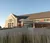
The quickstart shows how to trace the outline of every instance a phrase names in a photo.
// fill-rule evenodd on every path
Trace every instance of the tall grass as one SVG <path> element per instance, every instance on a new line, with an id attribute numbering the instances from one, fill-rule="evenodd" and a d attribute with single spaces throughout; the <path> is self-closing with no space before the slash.
<path id="1" fill-rule="evenodd" d="M 2 32 L 0 33 L 0 43 L 50 43 L 50 35 L 46 33 L 50 33 L 48 30 L 45 29 L 45 31 L 42 30 L 41 31 L 40 30 L 36 31 L 37 33 L 35 33 L 35 30 L 33 31 L 34 32 L 34 34 L 32 33 L 32 30 L 30 31 L 27 30 L 27 32 L 21 32 L 21 31 L 19 31 L 17 32 L 17 30 L 16 31 L 15 30 L 13 30 L 14 32 L 12 32 L 12 28 L 11 31 L 4 30 L 3 33 Z M 5 32 L 6 35 L 2 36 L 2 34 Z M 43 34 L 41 34 L 42 31 L 43 31 Z M 40 33 L 38 33 L 40 31 Z M 37 29 L 36 29 L 37 30 Z M 50 30 L 50 29 L 49 30 Z M 2 30 L 1 30 L 2 31 Z M 5 32 L 6 31 L 6 32 Z M 31 33 L 30 32 L 31 32 Z"/>

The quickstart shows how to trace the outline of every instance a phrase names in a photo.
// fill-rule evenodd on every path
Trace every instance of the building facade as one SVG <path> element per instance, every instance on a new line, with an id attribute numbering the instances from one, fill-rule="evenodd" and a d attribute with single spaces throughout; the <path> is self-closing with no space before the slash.
<path id="1" fill-rule="evenodd" d="M 17 16 L 13 14 L 10 14 L 7 18 L 5 22 L 5 28 L 9 28 L 18 27 L 22 27 L 23 26 L 23 22 L 18 20 L 22 19 L 26 19 L 28 17 L 26 16 Z"/>
<path id="2" fill-rule="evenodd" d="M 23 18 L 25 20 L 26 18 L 26 20 L 28 19 L 32 21 L 34 23 L 32 24 L 34 28 L 39 28 L 50 27 L 50 12 L 42 12 L 40 13 L 30 14 L 21 16 L 17 16 L 13 14 L 9 14 L 11 15 L 7 17 L 9 18 L 7 18 L 5 24 L 5 28 L 16 27 L 20 27 L 24 26 L 24 23 Z M 25 23 L 27 24 L 28 22 L 28 21 Z M 23 21 L 20 21 L 21 20 Z"/>

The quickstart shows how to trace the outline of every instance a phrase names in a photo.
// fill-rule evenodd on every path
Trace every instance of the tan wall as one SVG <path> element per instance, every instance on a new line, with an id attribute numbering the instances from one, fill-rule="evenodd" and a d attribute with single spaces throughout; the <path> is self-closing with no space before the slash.
<path id="1" fill-rule="evenodd" d="M 9 15 L 5 22 L 5 28 L 8 28 L 8 23 L 10 23 L 10 21 L 8 20 L 12 19 L 11 23 L 13 23 L 13 26 L 17 27 L 17 18 L 15 18 L 11 13 L 10 17 Z"/>

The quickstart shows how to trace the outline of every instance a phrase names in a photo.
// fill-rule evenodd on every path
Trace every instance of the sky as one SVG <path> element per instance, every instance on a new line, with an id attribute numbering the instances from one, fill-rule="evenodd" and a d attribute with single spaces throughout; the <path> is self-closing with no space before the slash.
<path id="1" fill-rule="evenodd" d="M 27 14 L 36 13 L 43 12 L 50 11 L 50 0 L 0 0 L 0 26 L 2 26 L 3 27 L 5 23 L 7 17 L 12 13 L 14 13 L 16 15 L 22 15 Z"/>

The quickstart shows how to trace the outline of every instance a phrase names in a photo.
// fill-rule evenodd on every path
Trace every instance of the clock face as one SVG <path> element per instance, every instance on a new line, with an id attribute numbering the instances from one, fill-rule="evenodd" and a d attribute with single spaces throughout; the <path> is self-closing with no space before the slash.
<path id="1" fill-rule="evenodd" d="M 12 22 L 12 19 L 9 19 L 9 22 Z"/>

